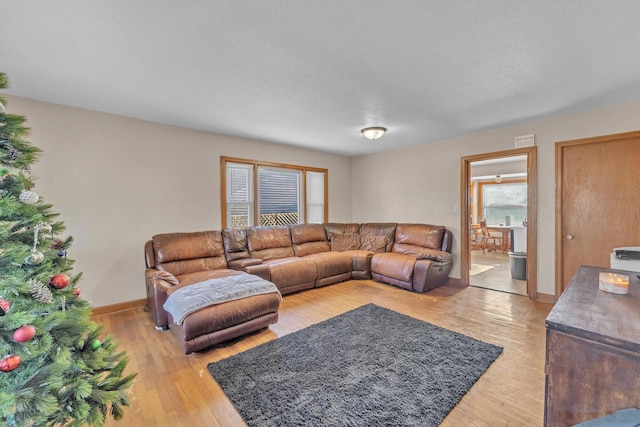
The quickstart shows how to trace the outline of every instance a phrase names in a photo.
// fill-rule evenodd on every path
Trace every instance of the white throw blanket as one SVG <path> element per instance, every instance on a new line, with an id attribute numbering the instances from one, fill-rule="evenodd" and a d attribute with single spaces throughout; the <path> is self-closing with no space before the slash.
<path id="1" fill-rule="evenodd" d="M 179 325 L 190 314 L 208 306 L 245 298 L 250 296 L 271 293 L 280 293 L 276 285 L 255 275 L 246 274 L 208 280 L 178 289 L 169 296 L 163 306 L 171 315 L 175 323 Z"/>

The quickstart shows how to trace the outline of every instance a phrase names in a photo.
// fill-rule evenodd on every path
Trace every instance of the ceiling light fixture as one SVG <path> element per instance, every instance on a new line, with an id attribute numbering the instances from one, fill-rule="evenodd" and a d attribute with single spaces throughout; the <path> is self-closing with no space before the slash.
<path id="1" fill-rule="evenodd" d="M 370 140 L 374 140 L 378 139 L 383 136 L 383 135 L 387 130 L 386 128 L 382 127 L 369 127 L 361 130 L 362 133 L 365 137 L 366 138 Z"/>
<path id="2" fill-rule="evenodd" d="M 500 183 L 502 182 L 502 178 L 501 175 L 496 175 L 495 177 L 495 181 L 496 183 Z"/>

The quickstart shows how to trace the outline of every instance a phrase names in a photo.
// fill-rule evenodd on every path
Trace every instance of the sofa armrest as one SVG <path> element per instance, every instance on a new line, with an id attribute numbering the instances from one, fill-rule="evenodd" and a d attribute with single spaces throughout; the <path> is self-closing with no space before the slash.
<path id="1" fill-rule="evenodd" d="M 250 266 L 261 265 L 263 260 L 255 258 L 243 258 L 234 260 L 228 262 L 228 267 L 235 270 L 246 271 L 246 268 Z"/>
<path id="2" fill-rule="evenodd" d="M 247 273 L 255 275 L 260 277 L 265 280 L 270 281 L 271 281 L 270 269 L 268 265 L 264 264 L 260 264 L 258 265 L 252 265 L 248 266 L 243 270 L 247 272 Z"/>
<path id="3" fill-rule="evenodd" d="M 418 254 L 417 253 L 416 259 L 421 260 L 425 259 L 440 262 L 448 262 L 452 261 L 452 255 L 448 252 L 431 249 L 426 249 Z"/>
<path id="4" fill-rule="evenodd" d="M 434 288 L 441 286 L 447 283 L 449 279 L 449 275 L 453 264 L 451 259 L 447 261 L 435 261 L 427 259 L 416 260 L 414 268 L 412 287 L 414 292 L 422 293 Z"/>
<path id="5" fill-rule="evenodd" d="M 153 271 L 153 278 L 158 279 L 164 280 L 165 281 L 172 285 L 178 285 L 179 281 L 174 275 L 169 272 L 160 270 L 149 269 L 149 270 Z"/>
<path id="6" fill-rule="evenodd" d="M 145 269 L 145 277 L 147 297 L 147 307 L 151 314 L 157 329 L 168 329 L 168 313 L 164 310 L 163 305 L 167 299 L 167 290 L 179 283 L 177 279 L 171 273 L 154 269 Z"/>

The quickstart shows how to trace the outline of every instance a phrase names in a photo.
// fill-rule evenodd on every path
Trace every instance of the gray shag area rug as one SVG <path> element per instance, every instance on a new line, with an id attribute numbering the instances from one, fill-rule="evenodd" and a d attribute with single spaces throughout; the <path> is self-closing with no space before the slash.
<path id="1" fill-rule="evenodd" d="M 502 348 L 456 333 L 373 304 L 369 304 L 209 365 L 208 369 L 249 426 L 437 426 L 502 352 Z"/>

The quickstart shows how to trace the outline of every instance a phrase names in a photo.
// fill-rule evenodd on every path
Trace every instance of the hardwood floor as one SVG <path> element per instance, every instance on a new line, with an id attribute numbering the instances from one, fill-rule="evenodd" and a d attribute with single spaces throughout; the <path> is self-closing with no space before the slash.
<path id="1" fill-rule="evenodd" d="M 473 286 L 505 292 L 521 295 L 527 295 L 527 284 L 526 280 L 522 280 L 514 279 L 511 274 L 509 254 L 497 252 L 483 252 L 479 250 L 473 250 L 471 253 L 471 262 L 470 285 Z M 474 267 L 479 268 L 478 272 L 474 272 Z M 487 268 L 487 270 L 481 271 Z"/>
<path id="2" fill-rule="evenodd" d="M 244 422 L 206 369 L 208 363 L 224 358 L 368 303 L 374 303 L 505 348 L 503 353 L 463 398 L 443 422 L 441 426 L 542 426 L 544 398 L 545 320 L 552 306 L 548 304 L 533 302 L 522 296 L 476 288 L 447 285 L 422 295 L 371 281 L 350 281 L 343 283 L 285 296 L 281 307 L 279 322 L 266 329 L 223 346 L 186 356 L 182 352 L 182 347 L 172 332 L 155 330 L 148 314 L 141 309 L 94 317 L 95 322 L 104 324 L 106 333 L 112 333 L 131 359 L 128 370 L 140 373 L 132 390 L 132 406 L 125 409 L 125 418 L 117 423 L 109 419 L 106 426 L 242 426 Z"/>

